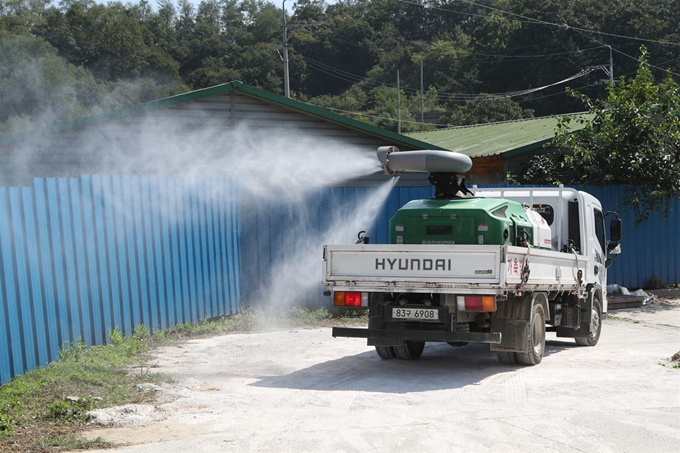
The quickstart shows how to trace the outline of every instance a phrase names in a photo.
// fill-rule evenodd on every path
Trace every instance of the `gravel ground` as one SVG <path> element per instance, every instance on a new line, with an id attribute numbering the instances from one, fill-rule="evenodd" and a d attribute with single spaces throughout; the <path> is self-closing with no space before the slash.
<path id="1" fill-rule="evenodd" d="M 680 300 L 659 300 L 639 309 L 616 310 L 605 322 L 600 342 L 595 348 L 577 347 L 571 339 L 558 339 L 549 332 L 544 361 L 536 367 L 502 366 L 484 344 L 455 348 L 442 344 L 428 344 L 420 361 L 381 361 L 363 339 L 331 338 L 330 329 L 294 330 L 214 337 L 156 350 L 157 371 L 174 377 L 176 384 L 152 388 L 160 394 L 156 406 L 129 406 L 98 411 L 98 420 L 107 427 L 93 428 L 86 436 L 104 438 L 121 445 L 115 451 L 134 453 L 278 451 L 355 452 L 473 451 L 478 452 L 680 452 L 680 373 L 668 359 L 680 350 Z"/>

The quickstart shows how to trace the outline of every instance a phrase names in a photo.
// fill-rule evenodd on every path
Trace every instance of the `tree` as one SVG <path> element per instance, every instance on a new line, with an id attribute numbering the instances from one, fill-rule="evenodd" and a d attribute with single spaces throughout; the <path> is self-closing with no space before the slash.
<path id="1" fill-rule="evenodd" d="M 33 124 L 48 123 L 57 120 L 69 120 L 82 116 L 88 112 L 83 109 L 89 98 L 96 95 L 97 87 L 92 75 L 87 71 L 69 64 L 59 56 L 54 48 L 40 38 L 19 35 L 0 39 L 0 106 L 0 122 L 18 125 L 5 130 L 17 129 L 19 125 L 26 125 L 26 119 L 30 117 Z"/>
<path id="2" fill-rule="evenodd" d="M 636 214 L 639 223 L 647 219 L 650 211 L 657 210 L 667 217 L 675 198 L 680 197 L 680 87 L 669 74 L 662 83 L 655 83 L 647 58 L 647 52 L 643 46 L 637 74 L 632 80 L 622 79 L 614 86 L 608 86 L 608 96 L 601 100 L 593 100 L 574 91 L 570 92 L 586 105 L 593 116 L 591 120 L 579 119 L 585 126 L 580 132 L 572 133 L 569 119 L 562 120 L 557 127 L 554 143 L 557 152 L 534 159 L 522 180 L 537 183 L 551 183 L 608 185 L 619 184 L 632 186 L 625 204 Z"/>

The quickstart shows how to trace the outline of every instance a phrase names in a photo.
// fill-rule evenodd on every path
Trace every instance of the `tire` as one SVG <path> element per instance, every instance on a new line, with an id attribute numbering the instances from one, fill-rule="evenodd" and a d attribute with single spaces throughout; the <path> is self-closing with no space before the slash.
<path id="1" fill-rule="evenodd" d="M 526 351 L 516 353 L 517 359 L 520 364 L 532 366 L 540 363 L 543 357 L 545 348 L 545 313 L 543 307 L 540 303 L 536 302 L 533 304 L 527 336 L 527 347 Z"/>
<path id="2" fill-rule="evenodd" d="M 423 350 L 424 350 L 425 342 L 403 340 L 399 346 L 394 346 L 393 348 L 396 354 L 396 357 L 403 360 L 416 360 L 421 357 Z"/>
<path id="3" fill-rule="evenodd" d="M 498 361 L 503 364 L 504 364 L 512 365 L 520 363 L 518 361 L 517 354 L 514 352 L 498 352 L 497 355 Z"/>
<path id="4" fill-rule="evenodd" d="M 380 358 L 384 360 L 388 360 L 396 358 L 396 356 L 395 347 L 391 346 L 375 346 L 376 352 Z"/>
<path id="5" fill-rule="evenodd" d="M 594 346 L 598 343 L 602 328 L 602 312 L 601 303 L 597 297 L 593 301 L 593 305 L 591 317 L 591 320 L 588 337 L 576 337 L 575 340 L 578 345 L 583 346 Z"/>

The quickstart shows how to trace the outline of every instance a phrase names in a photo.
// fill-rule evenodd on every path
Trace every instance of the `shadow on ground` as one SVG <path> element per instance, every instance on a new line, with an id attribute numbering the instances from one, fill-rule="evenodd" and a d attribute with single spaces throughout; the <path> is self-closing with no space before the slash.
<path id="1" fill-rule="evenodd" d="M 490 352 L 488 345 L 476 344 L 455 348 L 443 343 L 427 344 L 422 357 L 417 361 L 399 360 L 381 360 L 374 351 L 370 351 L 320 363 L 285 375 L 264 376 L 250 385 L 258 387 L 332 391 L 356 391 L 398 393 L 426 392 L 434 390 L 455 389 L 477 384 L 492 376 L 515 372 L 524 366 L 516 365 L 506 365 L 499 363 L 494 352 Z M 566 342 L 550 341 L 546 343 L 545 357 L 576 346 Z"/>

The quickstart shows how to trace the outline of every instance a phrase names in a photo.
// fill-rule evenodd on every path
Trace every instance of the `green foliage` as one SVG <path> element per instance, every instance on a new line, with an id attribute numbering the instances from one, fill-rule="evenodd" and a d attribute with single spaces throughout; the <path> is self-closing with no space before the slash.
<path id="1" fill-rule="evenodd" d="M 42 451 L 47 451 L 51 450 L 64 451 L 97 449 L 103 449 L 112 448 L 114 444 L 105 440 L 101 436 L 94 439 L 88 439 L 75 436 L 70 436 L 65 438 L 54 436 L 48 436 L 46 437 L 40 437 L 37 441 L 37 447 Z"/>
<path id="2" fill-rule="evenodd" d="M 15 416 L 12 415 L 12 405 L 5 403 L 0 408 L 0 438 L 14 433 L 15 426 L 17 421 Z"/>
<path id="3" fill-rule="evenodd" d="M 290 310 L 290 318 L 294 325 L 316 325 L 332 318 L 332 314 L 324 309 L 311 310 L 303 307 L 292 307 Z"/>
<path id="4" fill-rule="evenodd" d="M 47 410 L 48 418 L 55 423 L 64 424 L 81 424 L 89 421 L 93 418 L 87 412 L 95 408 L 94 400 L 90 397 L 80 397 L 73 400 L 59 400 L 52 403 L 47 406 Z"/>
<path id="5" fill-rule="evenodd" d="M 80 336 L 75 339 L 69 342 L 65 342 L 59 352 L 59 360 L 64 361 L 73 361 L 78 362 L 87 348 L 87 346 L 84 342 Z"/>
<path id="6" fill-rule="evenodd" d="M 557 152 L 535 159 L 522 180 L 538 183 L 591 184 L 600 185 L 623 184 L 632 186 L 626 201 L 626 206 L 636 214 L 638 223 L 647 219 L 650 212 L 657 210 L 668 216 L 673 200 L 680 196 L 680 88 L 669 73 L 661 83 L 656 83 L 647 60 L 647 53 L 644 46 L 641 50 L 640 64 L 634 79 L 623 79 L 613 87 L 609 86 L 607 99 L 594 99 L 570 90 L 572 96 L 579 98 L 594 116 L 592 120 L 578 119 L 586 126 L 577 133 L 571 133 L 570 119 L 561 120 L 557 128 L 554 142 Z"/>
<path id="7" fill-rule="evenodd" d="M 109 330 L 109 338 L 113 346 L 120 346 L 124 343 L 125 339 L 124 335 L 122 333 L 118 327 L 113 328 L 115 329 Z"/>
<path id="8" fill-rule="evenodd" d="M 354 118 L 396 131 L 396 70 L 401 72 L 403 131 L 421 130 L 427 126 L 418 125 L 420 70 L 422 60 L 427 113 L 439 113 L 437 123 L 463 124 L 524 118 L 533 110 L 538 116 L 576 111 L 580 107 L 578 99 L 561 95 L 562 86 L 514 98 L 515 103 L 498 101 L 463 102 L 480 93 L 505 93 L 553 83 L 608 60 L 608 51 L 587 33 L 520 19 L 492 8 L 545 21 L 622 35 L 677 42 L 680 13 L 673 0 L 636 1 L 620 0 L 614 8 L 603 8 L 599 0 L 564 2 L 556 0 L 489 0 L 484 6 L 462 2 L 431 1 L 424 4 L 386 0 L 356 0 L 329 4 L 321 0 L 299 0 L 287 14 L 291 90 L 294 97 L 354 113 Z M 0 134 L 18 132 L 56 120 L 71 120 L 237 79 L 280 95 L 283 90 L 281 3 L 262 0 L 205 0 L 200 2 L 159 0 L 154 11 L 148 0 L 125 2 L 0 0 L 0 130 Z M 650 43 L 659 61 L 665 61 L 676 74 L 680 71 L 680 47 Z M 603 74 L 594 73 L 577 81 L 592 99 L 606 94 L 603 88 L 594 84 Z M 624 53 L 633 54 L 636 42 L 611 36 L 607 43 Z M 634 59 L 616 58 L 617 75 L 635 71 Z"/>

